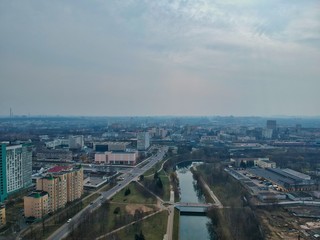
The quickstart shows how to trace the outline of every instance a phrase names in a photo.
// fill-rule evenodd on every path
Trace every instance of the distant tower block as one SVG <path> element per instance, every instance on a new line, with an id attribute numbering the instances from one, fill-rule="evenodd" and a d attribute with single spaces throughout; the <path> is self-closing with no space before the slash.
<path id="1" fill-rule="evenodd" d="M 278 127 L 277 126 L 276 120 L 267 120 L 266 127 L 267 129 L 271 129 L 274 130 Z"/>

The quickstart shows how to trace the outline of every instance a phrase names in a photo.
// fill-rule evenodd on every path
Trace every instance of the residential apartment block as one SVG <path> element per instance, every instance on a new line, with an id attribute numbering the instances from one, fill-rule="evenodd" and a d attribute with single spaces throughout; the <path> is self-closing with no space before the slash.
<path id="1" fill-rule="evenodd" d="M 8 143 L 1 143 L 0 150 L 0 157 L 1 161 L 0 166 L 0 202 L 5 200 L 9 194 L 16 192 L 20 190 L 28 187 L 32 185 L 32 150 L 30 144 L 24 144 L 12 145 Z"/>
<path id="2" fill-rule="evenodd" d="M 29 194 L 30 195 L 24 197 L 24 211 L 25 217 L 30 217 L 41 218 L 47 214 L 49 213 L 49 200 L 48 193 L 44 191 L 36 191 Z"/>
<path id="3" fill-rule="evenodd" d="M 38 179 L 36 188 L 38 190 L 47 191 L 49 198 L 49 211 L 53 212 L 65 206 L 67 202 L 71 202 L 82 197 L 83 191 L 83 169 L 81 166 L 72 168 L 73 167 L 62 167 L 58 166 L 48 170 L 49 174 L 45 177 Z"/>
<path id="4" fill-rule="evenodd" d="M 143 151 L 147 150 L 150 146 L 150 137 L 149 132 L 139 132 L 137 135 L 137 148 L 139 151 Z"/>
<path id="5" fill-rule="evenodd" d="M 0 228 L 4 226 L 5 224 L 6 226 L 6 213 L 5 209 L 6 210 L 4 205 L 2 206 L 0 206 Z"/>
<path id="6" fill-rule="evenodd" d="M 67 180 L 65 175 L 59 176 L 54 176 L 50 175 L 52 176 L 48 176 L 38 179 L 36 188 L 37 190 L 41 190 L 47 192 L 49 197 L 49 210 L 50 212 L 54 212 L 60 208 L 62 208 L 66 205 L 67 201 Z"/>

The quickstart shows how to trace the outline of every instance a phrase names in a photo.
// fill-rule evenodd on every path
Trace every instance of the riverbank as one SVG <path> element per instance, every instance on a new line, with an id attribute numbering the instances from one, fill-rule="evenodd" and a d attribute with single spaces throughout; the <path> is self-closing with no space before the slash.
<path id="1" fill-rule="evenodd" d="M 188 163 L 183 163 L 177 166 L 176 174 L 179 180 L 180 194 L 180 202 L 191 203 L 189 207 L 183 207 L 188 209 L 192 212 L 193 210 L 192 203 L 197 204 L 205 203 L 205 197 L 200 189 L 197 184 L 190 169 L 192 163 L 190 162 Z M 198 214 L 194 215 L 179 215 L 179 226 L 178 237 L 181 239 L 211 239 L 209 231 L 208 233 L 207 225 L 210 219 L 205 216 L 200 216 Z M 174 236 L 177 237 L 177 234 Z"/>
<path id="2" fill-rule="evenodd" d="M 219 238 L 224 239 L 247 240 L 258 240 L 263 238 L 260 228 L 260 224 L 253 210 L 247 204 L 245 200 L 246 192 L 239 183 L 223 171 L 223 166 L 217 163 L 214 164 L 208 164 L 200 165 L 197 169 L 202 178 L 207 182 L 210 188 L 218 197 L 223 205 L 228 207 L 220 208 L 212 208 L 208 210 L 208 216 L 211 219 L 210 230 L 217 234 Z"/>
<path id="3" fill-rule="evenodd" d="M 223 205 L 218 198 L 210 188 L 207 183 L 206 183 L 201 175 L 197 170 L 197 168 L 196 166 L 192 166 L 190 170 L 192 172 L 193 176 L 198 182 L 198 183 L 202 189 L 203 192 L 206 198 L 207 203 L 208 202 L 212 202 L 209 200 L 212 200 L 216 207 L 221 208 L 223 208 Z"/>

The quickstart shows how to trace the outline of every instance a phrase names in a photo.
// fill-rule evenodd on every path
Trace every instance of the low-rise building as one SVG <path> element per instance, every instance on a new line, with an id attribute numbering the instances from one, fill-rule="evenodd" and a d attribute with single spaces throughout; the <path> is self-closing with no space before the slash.
<path id="1" fill-rule="evenodd" d="M 236 168 L 237 167 L 241 167 L 242 164 L 244 164 L 249 167 L 258 166 L 262 168 L 276 168 L 276 163 L 269 160 L 269 158 L 231 158 L 230 161 L 235 163 Z"/>
<path id="2" fill-rule="evenodd" d="M 311 179 L 304 177 L 304 173 L 301 178 L 300 176 L 298 175 L 303 173 L 296 174 L 288 173 L 288 171 L 283 171 L 287 169 L 271 168 L 264 168 L 266 169 L 258 168 L 253 168 L 248 170 L 251 173 L 259 177 L 269 180 L 272 184 L 277 185 L 277 187 L 283 191 L 312 191 L 317 190 L 317 186 L 315 181 Z M 296 172 L 295 170 L 293 173 Z"/>
<path id="3" fill-rule="evenodd" d="M 256 162 L 256 166 L 258 166 L 262 168 L 276 168 L 276 163 L 272 161 L 271 161 L 267 158 L 265 159 L 258 159 Z"/>
<path id="4" fill-rule="evenodd" d="M 94 150 L 97 152 L 117 151 L 120 151 L 125 152 L 130 144 L 132 144 L 129 142 L 96 142 L 98 143 L 94 143 Z"/>
<path id="5" fill-rule="evenodd" d="M 123 165 L 135 165 L 138 155 L 139 154 L 135 151 L 131 152 L 114 152 L 96 153 L 95 156 L 95 162 L 101 164 Z"/>
<path id="6" fill-rule="evenodd" d="M 66 149 L 41 149 L 43 150 L 38 150 L 36 156 L 37 156 L 37 160 L 52 160 L 61 161 L 72 160 L 72 152 Z"/>

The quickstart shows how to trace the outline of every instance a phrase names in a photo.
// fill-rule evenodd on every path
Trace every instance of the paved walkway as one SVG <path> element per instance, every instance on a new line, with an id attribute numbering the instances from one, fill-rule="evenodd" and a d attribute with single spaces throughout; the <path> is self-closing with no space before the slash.
<path id="1" fill-rule="evenodd" d="M 203 180 L 202 176 L 199 176 L 199 180 L 200 180 L 204 187 L 207 191 L 212 199 L 214 200 L 215 204 L 218 208 L 223 208 L 223 206 L 219 199 L 217 197 L 210 188 L 207 183 Z M 195 171 L 196 169 L 195 165 L 194 167 L 193 167 Z"/>
<path id="2" fill-rule="evenodd" d="M 113 234 L 114 233 L 115 233 L 129 226 L 133 225 L 138 222 L 142 221 L 155 215 L 159 213 L 164 210 L 161 210 L 157 211 L 140 219 L 136 221 L 134 221 L 126 225 L 112 231 L 106 234 L 100 236 L 95 239 L 97 240 L 102 239 Z"/>

